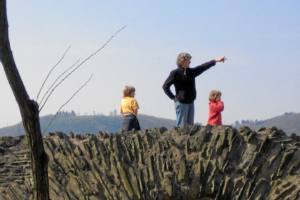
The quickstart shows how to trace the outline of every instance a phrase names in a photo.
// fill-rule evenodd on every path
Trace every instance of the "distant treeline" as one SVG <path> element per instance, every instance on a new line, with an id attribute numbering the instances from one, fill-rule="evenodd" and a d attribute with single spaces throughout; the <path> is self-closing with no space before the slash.
<path id="1" fill-rule="evenodd" d="M 120 128 L 122 119 L 122 115 L 117 115 L 115 111 L 111 112 L 109 116 L 101 115 L 103 114 L 93 115 L 78 115 L 73 111 L 70 112 L 66 111 L 60 111 L 57 115 L 45 133 L 60 131 L 63 132 L 68 133 L 70 132 L 83 134 L 88 133 L 98 133 L 99 131 L 103 131 L 115 133 L 120 131 Z M 139 114 L 138 117 L 142 130 L 148 128 L 152 129 L 156 127 L 161 127 L 163 126 L 169 129 L 171 129 L 176 125 L 176 121 L 168 119 Z M 0 129 L 0 136 L 10 136 L 25 135 L 25 132 L 22 123 L 13 126 L 7 127 Z M 42 132 L 54 116 L 55 115 L 49 115 L 40 117 L 41 130 Z"/>
<path id="2" fill-rule="evenodd" d="M 295 133 L 300 136 L 300 115 L 299 113 L 291 112 L 285 112 L 283 115 L 269 119 L 265 120 L 241 120 L 239 123 L 238 119 L 233 126 L 237 127 L 235 128 L 240 128 L 244 126 L 247 126 L 254 130 L 257 130 L 262 127 L 262 126 L 267 128 L 276 127 L 283 130 L 284 131 L 289 135 L 293 133 Z"/>
<path id="3" fill-rule="evenodd" d="M 263 120 L 259 120 L 258 122 L 257 118 L 255 121 L 251 120 L 247 119 L 249 120 L 241 120 L 241 122 L 238 121 L 238 119 L 235 123 L 235 126 L 241 126 L 256 125 L 262 125 L 267 122 L 275 118 L 270 118 L 272 119 Z M 285 115 L 293 115 L 297 113 L 294 112 L 286 112 L 282 115 L 284 116 Z"/>
<path id="4" fill-rule="evenodd" d="M 60 111 L 56 117 L 45 133 L 60 131 L 66 133 L 70 132 L 83 134 L 88 133 L 98 133 L 99 131 L 103 131 L 115 133 L 120 131 L 120 127 L 122 119 L 122 115 L 117 115 L 117 112 L 115 111 L 110 112 L 108 117 L 102 114 L 96 114 L 94 111 L 94 115 L 81 115 L 77 114 L 73 111 L 70 112 L 66 111 Z M 285 131 L 289 135 L 293 133 L 300 135 L 300 113 L 287 112 L 280 116 L 265 120 L 245 120 L 237 121 L 233 124 L 231 124 L 237 128 L 240 128 L 244 126 L 247 126 L 254 130 L 257 130 L 263 126 L 267 128 L 270 128 L 274 126 Z M 149 128 L 152 129 L 156 127 L 165 127 L 171 129 L 176 125 L 176 121 L 174 120 L 159 118 L 147 115 L 139 114 L 138 118 L 140 122 L 142 130 Z M 25 135 L 24 129 L 22 123 L 13 126 L 7 127 L 0 129 L 0 136 L 10 136 Z M 55 115 L 48 115 L 40 118 L 41 130 L 43 131 L 48 124 Z M 199 122 L 197 125 L 201 125 Z"/>

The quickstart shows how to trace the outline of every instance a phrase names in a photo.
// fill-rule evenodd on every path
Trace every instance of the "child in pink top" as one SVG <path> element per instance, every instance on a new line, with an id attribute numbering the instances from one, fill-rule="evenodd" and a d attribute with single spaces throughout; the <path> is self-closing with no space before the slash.
<path id="1" fill-rule="evenodd" d="M 221 100 L 221 92 L 217 90 L 212 90 L 209 97 L 210 104 L 209 102 L 209 116 L 207 124 L 214 125 L 222 125 L 221 113 L 224 109 L 224 105 L 222 101 Z"/>

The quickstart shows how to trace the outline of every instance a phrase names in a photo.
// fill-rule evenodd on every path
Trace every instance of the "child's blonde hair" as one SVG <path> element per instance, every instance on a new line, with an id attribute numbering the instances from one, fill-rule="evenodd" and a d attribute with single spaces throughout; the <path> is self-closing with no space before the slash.
<path id="1" fill-rule="evenodd" d="M 123 90 L 123 98 L 126 97 L 131 96 L 129 95 L 133 92 L 135 92 L 135 88 L 132 86 L 125 86 L 125 88 Z"/>
<path id="2" fill-rule="evenodd" d="M 221 97 L 222 93 L 221 92 L 217 90 L 213 90 L 212 92 L 211 90 L 209 97 L 209 101 L 217 102 L 216 101 L 217 97 Z"/>

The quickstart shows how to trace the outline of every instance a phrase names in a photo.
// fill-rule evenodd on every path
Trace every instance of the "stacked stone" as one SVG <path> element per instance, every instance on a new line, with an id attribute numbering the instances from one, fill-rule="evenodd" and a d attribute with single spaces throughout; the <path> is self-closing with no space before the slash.
<path id="1" fill-rule="evenodd" d="M 30 163 L 30 156 L 28 150 L 28 145 L 27 141 L 24 136 L 14 137 L 8 136 L 0 137 L 0 200 L 11 199 L 28 199 L 32 190 L 31 185 L 32 177 Z"/>
<path id="2" fill-rule="evenodd" d="M 44 144 L 45 150 L 49 157 L 49 171 L 50 193 L 51 199 L 105 199 L 109 200 L 153 199 L 165 200 L 182 199 L 300 199 L 300 137 L 295 135 L 289 137 L 281 130 L 263 128 L 256 132 L 246 127 L 237 130 L 231 127 L 221 126 L 188 126 L 171 130 L 159 128 L 153 130 L 122 132 L 114 134 L 109 134 L 102 132 L 95 134 L 75 135 L 71 132 L 67 135 L 61 132 L 52 133 L 44 138 Z M 30 198 L 32 191 L 29 184 L 30 177 L 24 176 L 23 182 L 18 179 L 10 180 L 6 178 L 6 186 L 0 186 L 0 199 L 15 199 L 12 194 L 24 195 L 22 199 Z M 19 144 L 4 149 L 4 156 L 8 154 L 8 149 L 12 155 L 19 155 L 27 150 L 26 138 L 19 138 Z M 11 160 L 11 163 L 17 163 L 21 165 L 20 161 Z M 29 172 L 27 170 L 18 173 L 24 175 Z M 14 141 L 14 137 L 6 141 Z M 0 171 L 4 165 L 0 165 Z"/>

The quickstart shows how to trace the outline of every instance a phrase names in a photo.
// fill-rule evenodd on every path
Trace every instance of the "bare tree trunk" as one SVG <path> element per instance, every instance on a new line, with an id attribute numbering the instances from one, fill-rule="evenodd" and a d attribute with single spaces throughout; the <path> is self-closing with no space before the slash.
<path id="1" fill-rule="evenodd" d="M 11 50 L 9 41 L 8 30 L 8 25 L 6 9 L 6 0 L 0 0 L 0 53 L 2 64 L 4 68 L 6 75 L 19 107 L 21 113 L 23 124 L 26 134 L 28 140 L 29 152 L 31 156 L 31 165 L 33 176 L 33 184 L 34 198 L 36 200 L 48 200 L 49 198 L 48 164 L 47 154 L 45 153 L 43 143 L 39 119 L 39 113 L 38 104 L 28 96 L 26 89 L 23 83 L 16 66 Z"/>

